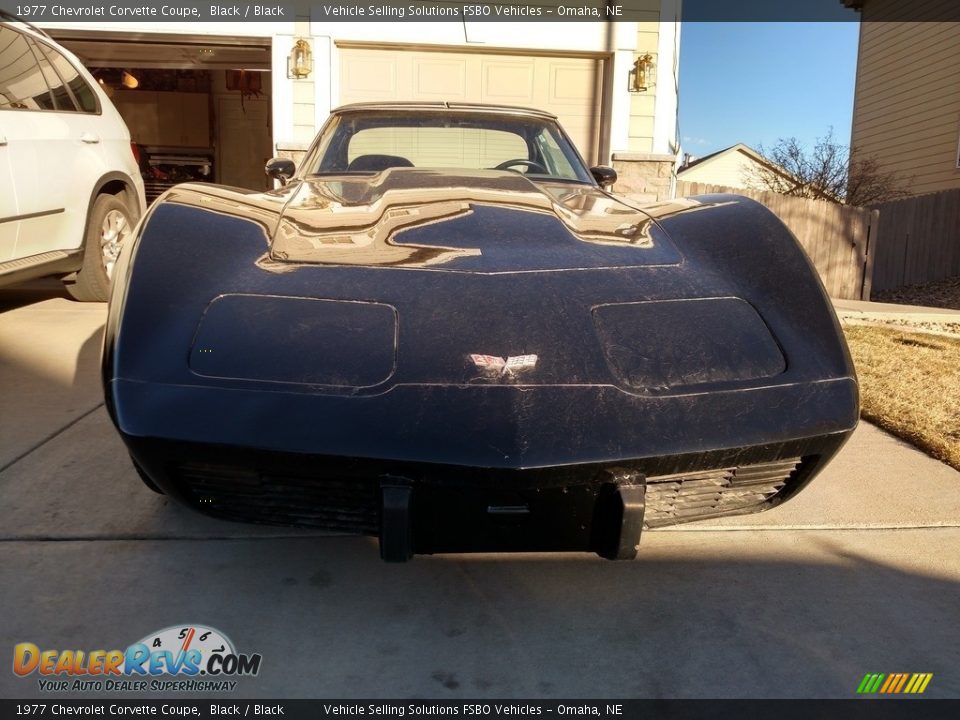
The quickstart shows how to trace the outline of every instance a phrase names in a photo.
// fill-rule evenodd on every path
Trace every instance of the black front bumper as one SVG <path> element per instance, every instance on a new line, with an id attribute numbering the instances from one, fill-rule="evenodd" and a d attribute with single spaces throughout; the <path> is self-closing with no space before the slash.
<path id="1" fill-rule="evenodd" d="M 849 434 L 845 432 L 792 441 L 653 458 L 526 469 L 494 469 L 427 463 L 361 459 L 268 451 L 174 441 L 125 437 L 134 459 L 165 492 L 198 511 L 227 520 L 293 526 L 380 537 L 383 558 L 402 561 L 415 553 L 589 551 L 614 559 L 634 556 L 641 529 L 661 527 L 700 519 L 757 512 L 777 505 L 799 491 L 840 448 Z"/>

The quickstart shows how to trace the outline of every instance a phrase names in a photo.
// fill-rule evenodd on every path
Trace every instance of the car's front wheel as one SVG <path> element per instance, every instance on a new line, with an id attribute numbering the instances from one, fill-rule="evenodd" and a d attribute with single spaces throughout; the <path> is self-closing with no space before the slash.
<path id="1" fill-rule="evenodd" d="M 128 207 L 117 195 L 101 194 L 96 199 L 91 210 L 84 240 L 83 264 L 74 281 L 66 285 L 68 291 L 73 298 L 80 301 L 101 302 L 108 300 L 113 271 L 123 244 L 132 231 L 136 220 Z"/>

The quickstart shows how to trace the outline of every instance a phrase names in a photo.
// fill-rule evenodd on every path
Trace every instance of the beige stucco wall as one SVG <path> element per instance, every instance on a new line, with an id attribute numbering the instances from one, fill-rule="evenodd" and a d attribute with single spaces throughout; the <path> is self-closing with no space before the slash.
<path id="1" fill-rule="evenodd" d="M 875 155 L 885 169 L 901 177 L 911 194 L 921 194 L 960 187 L 960 170 L 957 166 L 960 140 L 960 22 L 935 22 L 952 10 L 956 0 L 929 0 L 913 8 L 897 0 L 865 0 L 862 11 L 858 66 L 851 142 L 855 155 Z M 882 12 L 885 17 L 897 17 L 896 12 L 906 13 L 914 21 L 922 14 L 929 22 L 879 22 L 870 20 Z"/>

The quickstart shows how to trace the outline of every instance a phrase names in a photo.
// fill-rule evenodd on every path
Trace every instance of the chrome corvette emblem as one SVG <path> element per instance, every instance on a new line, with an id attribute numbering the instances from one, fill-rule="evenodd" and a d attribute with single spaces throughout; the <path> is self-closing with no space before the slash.
<path id="1" fill-rule="evenodd" d="M 538 359 L 537 354 L 530 354 L 515 356 L 503 357 L 478 354 L 471 354 L 469 357 L 476 367 L 482 371 L 494 374 L 515 374 L 535 367 Z"/>

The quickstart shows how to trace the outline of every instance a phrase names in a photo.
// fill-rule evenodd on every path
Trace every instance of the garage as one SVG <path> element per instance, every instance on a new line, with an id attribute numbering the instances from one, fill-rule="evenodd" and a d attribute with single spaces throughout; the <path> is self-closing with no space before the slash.
<path id="1" fill-rule="evenodd" d="M 271 103 L 271 42 L 269 38 L 233 38 L 225 36 L 190 36 L 62 30 L 53 32 L 56 39 L 78 56 L 106 91 L 127 124 L 143 176 L 149 202 L 173 185 L 190 181 L 211 182 L 260 190 L 268 188 L 262 166 L 272 156 Z"/>
<path id="2" fill-rule="evenodd" d="M 478 53 L 364 46 L 338 43 L 339 73 L 339 95 L 341 103 L 388 101 L 438 101 L 528 106 L 554 113 L 588 163 L 595 163 L 599 157 L 602 119 L 596 109 L 601 108 L 603 61 L 597 57 L 549 55 L 528 55 L 488 52 Z"/>

